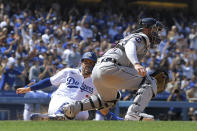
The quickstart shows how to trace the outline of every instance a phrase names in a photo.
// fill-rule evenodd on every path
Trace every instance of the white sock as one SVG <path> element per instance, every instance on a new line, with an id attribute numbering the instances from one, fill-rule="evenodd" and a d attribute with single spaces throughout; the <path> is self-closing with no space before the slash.
<path id="1" fill-rule="evenodd" d="M 26 121 L 30 120 L 30 115 L 31 117 L 32 112 L 31 112 L 26 109 L 24 109 L 23 116 L 24 121 Z"/>

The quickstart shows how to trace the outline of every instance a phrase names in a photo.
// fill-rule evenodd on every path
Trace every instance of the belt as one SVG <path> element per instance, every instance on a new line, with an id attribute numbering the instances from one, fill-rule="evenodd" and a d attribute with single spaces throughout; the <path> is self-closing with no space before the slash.
<path id="1" fill-rule="evenodd" d="M 103 62 L 111 62 L 120 66 L 122 65 L 118 63 L 116 59 L 112 58 L 104 58 L 101 60 L 101 64 Z"/>

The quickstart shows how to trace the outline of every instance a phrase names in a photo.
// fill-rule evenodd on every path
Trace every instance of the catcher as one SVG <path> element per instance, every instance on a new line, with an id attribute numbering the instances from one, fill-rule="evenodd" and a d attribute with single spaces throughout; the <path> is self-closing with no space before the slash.
<path id="1" fill-rule="evenodd" d="M 68 104 L 63 107 L 64 113 L 66 117 L 75 117 L 76 114 L 81 111 L 96 109 L 109 108 L 114 107 L 120 97 L 118 90 L 123 89 L 134 90 L 138 90 L 137 95 L 135 99 L 133 104 L 129 106 L 128 110 L 125 117 L 125 120 L 132 120 L 136 121 L 141 120 L 154 120 L 153 116 L 143 113 L 142 112 L 150 100 L 154 96 L 159 92 L 163 90 L 167 81 L 168 77 L 167 73 L 160 71 L 150 75 L 147 74 L 145 68 L 139 63 L 146 54 L 150 48 L 160 43 L 160 39 L 159 34 L 163 27 L 161 23 L 153 18 L 145 18 L 140 20 L 140 28 L 133 33 L 124 38 L 117 43 L 116 47 L 108 50 L 97 62 L 93 70 L 92 75 L 93 82 L 99 94 L 100 95 L 94 95 L 87 99 Z"/>

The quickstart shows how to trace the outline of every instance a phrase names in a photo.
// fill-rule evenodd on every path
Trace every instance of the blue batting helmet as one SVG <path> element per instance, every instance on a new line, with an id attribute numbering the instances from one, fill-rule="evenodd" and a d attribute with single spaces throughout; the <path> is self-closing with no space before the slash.
<path id="1" fill-rule="evenodd" d="M 87 59 L 91 60 L 95 62 L 97 61 L 97 57 L 95 53 L 93 52 L 88 52 L 84 53 L 81 60 L 83 61 L 83 59 Z"/>

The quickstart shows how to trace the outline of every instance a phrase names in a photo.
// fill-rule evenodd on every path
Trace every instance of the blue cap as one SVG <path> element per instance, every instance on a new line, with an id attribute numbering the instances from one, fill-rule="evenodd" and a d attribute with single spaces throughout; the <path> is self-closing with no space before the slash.
<path id="1" fill-rule="evenodd" d="M 147 28 L 153 26 L 155 24 L 156 24 L 157 21 L 153 18 L 143 18 L 142 20 L 141 18 L 140 25 L 141 26 Z"/>
<path id="2" fill-rule="evenodd" d="M 93 52 L 88 52 L 84 53 L 81 60 L 87 59 L 91 60 L 95 62 L 97 61 L 97 57 L 95 53 Z"/>
<path id="3" fill-rule="evenodd" d="M 62 64 L 58 64 L 60 65 L 57 65 L 58 70 L 59 69 L 64 68 L 64 65 Z"/>

